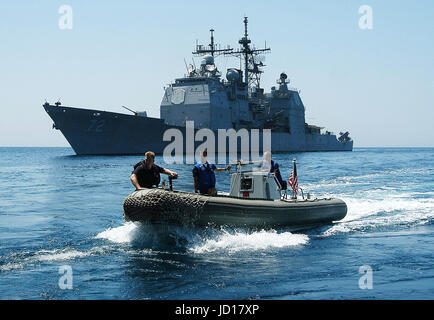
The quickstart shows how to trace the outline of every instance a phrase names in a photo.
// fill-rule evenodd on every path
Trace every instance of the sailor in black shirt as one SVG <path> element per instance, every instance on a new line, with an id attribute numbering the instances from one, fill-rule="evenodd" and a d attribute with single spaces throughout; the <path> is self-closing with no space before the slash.
<path id="1" fill-rule="evenodd" d="M 175 178 L 178 176 L 177 173 L 154 164 L 155 154 L 150 151 L 145 153 L 145 160 L 136 165 L 130 179 L 133 185 L 138 189 L 147 188 L 158 187 L 160 180 L 160 173 L 163 173 Z"/>

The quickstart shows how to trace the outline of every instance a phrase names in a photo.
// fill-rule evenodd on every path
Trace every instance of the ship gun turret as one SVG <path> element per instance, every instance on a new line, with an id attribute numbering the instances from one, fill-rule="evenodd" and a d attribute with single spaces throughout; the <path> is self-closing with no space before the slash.
<path id="1" fill-rule="evenodd" d="M 121 106 L 125 109 L 133 113 L 134 115 L 143 117 L 147 117 L 147 112 L 145 111 L 135 111 L 125 106 Z"/>

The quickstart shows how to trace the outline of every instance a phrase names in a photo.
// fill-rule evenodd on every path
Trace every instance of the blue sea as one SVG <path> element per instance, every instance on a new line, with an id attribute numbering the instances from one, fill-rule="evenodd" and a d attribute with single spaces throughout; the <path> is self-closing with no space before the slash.
<path id="1" fill-rule="evenodd" d="M 142 159 L 138 156 L 76 156 L 71 148 L 0 148 L 0 299 L 434 299 L 434 148 L 357 148 L 352 152 L 276 154 L 272 158 L 278 161 L 284 178 L 288 180 L 294 156 L 297 160 L 299 185 L 316 197 L 339 197 L 348 204 L 348 213 L 345 219 L 333 224 L 296 232 L 284 229 L 266 230 L 195 228 L 168 226 L 153 226 L 123 221 L 123 200 L 133 189 L 129 179 L 134 164 Z M 173 183 L 176 189 L 189 191 L 193 189 L 191 165 L 168 165 L 169 169 L 177 171 L 181 177 Z M 227 172 L 217 173 L 217 188 L 223 191 L 229 191 L 229 177 Z M 155 162 L 164 165 L 161 156 Z"/>

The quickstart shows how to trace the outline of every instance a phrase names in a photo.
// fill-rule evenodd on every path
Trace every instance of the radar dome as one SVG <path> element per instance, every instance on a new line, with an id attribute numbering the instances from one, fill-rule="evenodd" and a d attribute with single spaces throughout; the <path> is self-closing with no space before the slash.
<path id="1" fill-rule="evenodd" d="M 214 64 L 214 57 L 210 55 L 205 55 L 202 60 L 201 65 L 210 65 Z"/>
<path id="2" fill-rule="evenodd" d="M 228 81 L 233 82 L 239 81 L 240 76 L 238 71 L 234 69 L 228 69 L 226 76 L 226 77 Z"/>

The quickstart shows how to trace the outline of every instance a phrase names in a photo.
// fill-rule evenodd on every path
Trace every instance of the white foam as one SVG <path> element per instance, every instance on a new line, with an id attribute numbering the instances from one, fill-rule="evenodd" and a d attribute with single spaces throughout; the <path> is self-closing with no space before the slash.
<path id="1" fill-rule="evenodd" d="M 115 243 L 124 244 L 130 244 L 135 247 L 148 248 L 160 247 L 171 241 L 170 234 L 174 231 L 167 226 L 163 225 L 150 225 L 145 223 L 135 222 L 127 222 L 123 225 L 115 228 L 110 228 L 96 235 L 96 239 L 104 239 Z"/>
<path id="2" fill-rule="evenodd" d="M 434 212 L 434 199 L 404 199 L 394 196 L 383 199 L 374 200 L 372 199 L 360 199 L 342 198 L 347 204 L 349 213 L 343 221 L 354 220 L 380 213 L 403 212 L 409 217 L 416 216 L 420 216 L 419 213 L 426 214 L 426 218 L 432 217 Z"/>
<path id="3" fill-rule="evenodd" d="M 105 239 L 117 243 L 127 243 L 149 248 L 155 245 L 159 247 L 164 245 L 186 247 L 190 252 L 197 253 L 203 253 L 224 250 L 231 252 L 235 252 L 245 250 L 265 250 L 269 248 L 281 248 L 306 244 L 309 239 L 307 235 L 299 234 L 293 234 L 289 232 L 278 233 L 274 230 L 262 231 L 255 232 L 211 229 L 210 230 L 171 226 L 161 227 L 136 224 L 129 222 L 119 227 L 110 228 L 98 234 L 95 238 Z"/>
<path id="4" fill-rule="evenodd" d="M 240 232 L 230 233 L 225 231 L 214 239 L 207 239 L 201 243 L 193 245 L 190 249 L 191 252 L 198 253 L 206 253 L 221 250 L 225 250 L 231 252 L 236 252 L 244 250 L 263 250 L 271 248 L 281 248 L 291 246 L 303 245 L 307 243 L 309 239 L 307 235 L 301 234 L 293 234 L 289 232 L 278 233 L 274 230 L 267 231 L 263 230 L 262 231 L 250 233 L 246 232 Z"/>
<path id="5" fill-rule="evenodd" d="M 375 183 L 379 179 L 388 179 L 389 177 L 393 177 L 393 179 L 397 179 L 398 177 L 402 177 L 408 182 L 410 176 L 417 180 L 417 176 L 421 176 L 423 177 L 432 175 L 432 168 L 403 168 L 389 171 L 382 170 L 374 173 L 359 175 L 352 175 L 340 176 L 330 180 L 322 180 L 312 183 L 308 183 L 304 184 L 305 190 L 316 190 L 329 189 L 333 187 L 339 187 L 362 186 L 369 184 Z M 386 189 L 395 189 L 393 188 L 388 188 L 386 185 L 381 187 L 376 187 L 383 190 Z M 400 186 L 400 191 L 406 188 L 405 184 Z"/>
<path id="6" fill-rule="evenodd" d="M 347 203 L 348 209 L 348 214 L 342 221 L 334 225 L 323 233 L 327 236 L 339 233 L 343 233 L 355 231 L 363 231 L 369 228 L 375 228 L 389 226 L 417 224 L 416 225 L 426 224 L 434 219 L 434 199 L 415 199 L 399 198 L 395 196 L 391 196 L 385 199 L 365 199 L 341 198 Z"/>
<path id="7" fill-rule="evenodd" d="M 7 263 L 5 264 L 0 266 L 0 271 L 8 271 L 16 269 L 22 269 L 24 268 L 24 264 L 22 263 Z"/>
<path id="8" fill-rule="evenodd" d="M 119 227 L 114 228 L 110 228 L 100 233 L 95 237 L 101 239 L 105 239 L 117 243 L 129 243 L 133 241 L 136 237 L 138 232 L 140 231 L 138 226 L 132 222 L 128 222 L 123 225 Z"/>
<path id="9" fill-rule="evenodd" d="M 8 271 L 16 269 L 23 269 L 25 266 L 33 264 L 36 262 L 49 262 L 63 260 L 71 260 L 84 257 L 89 256 L 96 253 L 101 252 L 102 248 L 93 248 L 88 251 L 82 251 L 65 249 L 45 250 L 38 251 L 31 255 L 31 256 L 19 259 L 17 256 L 14 260 L 22 260 L 18 262 L 10 262 L 0 266 L 0 271 Z"/>
<path id="10" fill-rule="evenodd" d="M 59 250 L 54 250 L 52 251 L 44 251 L 47 253 L 42 255 L 38 254 L 36 257 L 36 260 L 43 261 L 48 261 L 65 260 L 69 260 L 81 257 L 89 256 L 92 252 L 85 252 L 74 250 L 63 250 L 59 252 Z"/>

